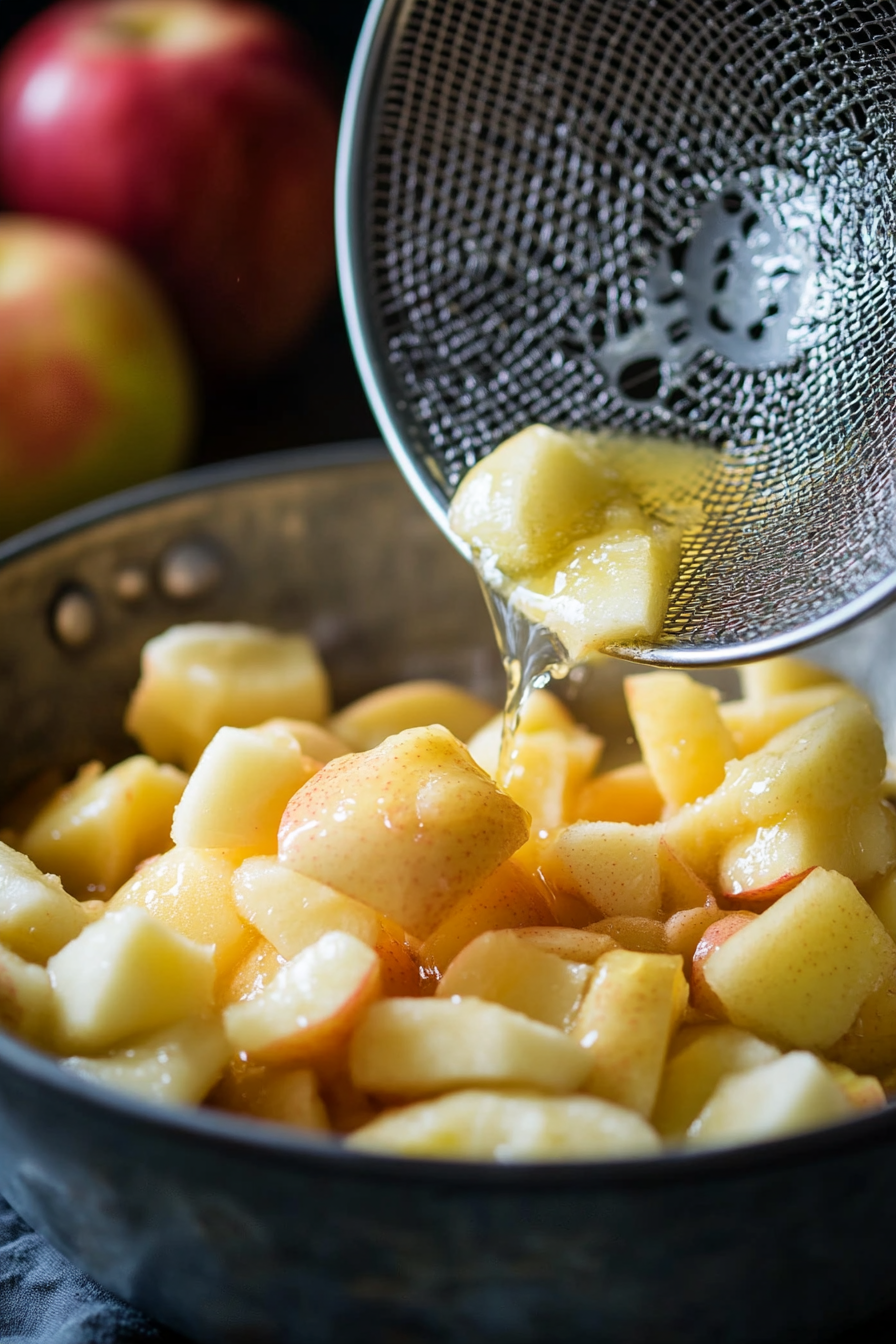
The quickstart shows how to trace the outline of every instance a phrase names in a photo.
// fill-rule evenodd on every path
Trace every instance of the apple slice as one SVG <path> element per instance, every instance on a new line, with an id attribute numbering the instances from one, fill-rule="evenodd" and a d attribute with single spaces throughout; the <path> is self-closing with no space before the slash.
<path id="1" fill-rule="evenodd" d="M 785 694 L 824 685 L 843 684 L 836 673 L 802 658 L 789 655 L 784 655 L 742 665 L 738 669 L 743 697 L 751 700 L 762 701 Z"/>
<path id="2" fill-rule="evenodd" d="M 607 953 L 598 963 L 573 1027 L 573 1035 L 589 1053 L 591 1066 L 585 1087 L 588 1091 L 648 1117 L 653 1109 L 670 1039 L 680 1023 L 687 1005 L 687 984 L 683 976 L 681 960 L 678 956 L 637 953 L 619 949 Z"/>
<path id="3" fill-rule="evenodd" d="M 646 763 L 639 761 L 601 773 L 584 783 L 573 806 L 570 820 L 626 822 L 635 825 L 649 825 L 661 820 L 664 805 L 662 796 Z"/>
<path id="4" fill-rule="evenodd" d="M 347 1138 L 346 1145 L 357 1150 L 422 1157 L 491 1159 L 505 1162 L 532 1160 L 541 1161 L 643 1156 L 659 1151 L 657 1135 L 639 1115 L 593 1097 L 549 1098 L 533 1094 L 470 1089 L 388 1111 Z"/>
<path id="5" fill-rule="evenodd" d="M 27 961 L 45 964 L 47 959 L 80 933 L 89 920 L 81 905 L 64 891 L 58 877 L 45 875 L 26 855 L 0 842 L 0 942 Z"/>
<path id="6" fill-rule="evenodd" d="M 826 1054 L 831 1061 L 837 1062 L 860 1074 L 870 1073 L 884 1077 L 896 1066 L 896 971 L 887 976 L 884 982 L 863 1001 L 854 1020 L 843 1036 L 826 1049 Z"/>
<path id="7" fill-rule="evenodd" d="M 379 959 L 375 951 L 348 933 L 331 931 L 289 961 L 258 994 L 224 1009 L 224 1025 L 234 1051 L 257 1063 L 277 1064 L 317 1062 L 337 1055 L 367 1007 L 381 992 Z"/>
<path id="8" fill-rule="evenodd" d="M 730 1026 L 720 1025 L 684 1027 L 675 1039 L 662 1078 L 651 1121 L 662 1137 L 682 1140 L 687 1130 L 703 1109 L 721 1079 L 731 1073 L 740 1073 L 780 1058 L 781 1051 L 752 1034 Z"/>
<path id="9" fill-rule="evenodd" d="M 99 1053 L 138 1034 L 168 1027 L 184 1018 L 205 1012 L 211 1006 L 214 976 L 213 948 L 196 944 L 154 919 L 143 908 L 129 908 L 111 912 L 87 927 L 48 962 L 48 971 L 56 995 L 58 1044 L 63 1053 Z"/>
<path id="10" fill-rule="evenodd" d="M 689 1144 L 707 1146 L 763 1141 L 833 1123 L 855 1113 L 855 1109 L 823 1063 L 806 1051 L 792 1051 L 771 1062 L 749 1070 L 724 1076 L 687 1132 Z"/>
<path id="11" fill-rule="evenodd" d="M 896 945 L 853 884 L 839 874 L 816 868 L 801 884 L 732 935 L 705 960 L 702 968 L 707 987 L 716 995 L 731 1023 L 795 1047 L 824 1050 L 835 1043 L 849 1028 L 866 998 L 896 971 Z"/>
<path id="12" fill-rule="evenodd" d="M 690 981 L 690 1000 L 693 1007 L 704 1015 L 724 1020 L 728 1016 L 725 1008 L 708 984 L 705 975 L 705 965 L 709 958 L 730 938 L 757 917 L 756 912 L 746 911 L 734 911 L 710 922 L 701 936 L 692 955 Z"/>
<path id="13" fill-rule="evenodd" d="M 230 1055 L 230 1047 L 219 1018 L 215 1016 L 189 1018 L 99 1058 L 72 1056 L 62 1061 L 62 1067 L 82 1077 L 152 1101 L 170 1104 L 198 1104 L 204 1099 L 221 1075 Z"/>
<path id="14" fill-rule="evenodd" d="M 592 1068 L 588 1053 L 561 1031 L 499 1005 L 474 998 L 385 999 L 371 1007 L 352 1038 L 349 1059 L 352 1081 L 363 1091 L 384 1096 L 420 1096 L 482 1084 L 536 1088 L 544 1091 L 562 1093 L 578 1089 Z"/>
<path id="15" fill-rule="evenodd" d="M 171 766 L 162 766 L 145 756 L 134 756 L 92 777 L 83 773 L 43 807 L 22 835 L 21 847 L 43 871 L 58 874 L 66 890 L 79 897 L 112 893 L 131 875 L 139 862 L 169 847 L 172 816 L 186 784 L 186 775 Z"/>
<path id="16" fill-rule="evenodd" d="M 548 882 L 562 892 L 589 903 L 604 916 L 629 915 L 656 919 L 660 913 L 659 827 L 609 822 L 578 822 L 564 828 L 544 847 L 543 868 Z"/>
<path id="17" fill-rule="evenodd" d="M 814 866 L 797 873 L 786 873 L 761 887 L 730 892 L 721 889 L 718 899 L 719 906 L 726 910 L 743 910 L 761 913 L 772 905 L 782 896 L 793 890 L 797 886 L 813 871 Z"/>
<path id="18" fill-rule="evenodd" d="M 659 863 L 663 910 L 668 914 L 704 907 L 713 896 L 711 888 L 676 852 L 665 836 L 661 836 L 659 844 Z"/>
<path id="19" fill-rule="evenodd" d="M 34 1044 L 45 1048 L 52 1043 L 55 1009 L 50 976 L 42 966 L 32 964 L 0 944 L 0 1026 Z"/>
<path id="20" fill-rule="evenodd" d="M 288 736 L 295 741 L 303 755 L 323 764 L 342 755 L 350 754 L 351 749 L 348 744 L 327 728 L 317 723 L 307 720 L 292 719 L 283 717 L 274 717 L 254 726 L 256 732 L 277 738 Z"/>
<path id="21" fill-rule="evenodd" d="M 258 856 L 245 860 L 233 874 L 233 893 L 236 906 L 242 916 L 271 942 L 282 957 L 290 960 L 330 931 L 342 931 L 373 947 L 380 935 L 381 923 L 378 913 L 369 906 L 289 868 L 275 858 Z"/>
<path id="22" fill-rule="evenodd" d="M 682 672 L 656 671 L 625 677 L 624 684 L 626 701 L 641 751 L 664 801 L 675 808 L 711 793 L 724 781 L 726 762 L 735 756 L 734 742 L 719 713 L 717 692 Z"/>
<path id="23" fill-rule="evenodd" d="M 590 980 L 592 971 L 590 966 L 569 961 L 527 943 L 510 930 L 483 933 L 461 951 L 446 970 L 436 990 L 436 997 L 470 996 L 497 1003 L 564 1031 L 569 1028 Z"/>
<path id="24" fill-rule="evenodd" d="M 243 919 L 232 892 L 233 862 L 227 855 L 216 851 L 178 846 L 146 863 L 108 902 L 107 910 L 111 912 L 140 907 L 178 933 L 196 943 L 213 945 L 217 987 L 227 980 L 236 964 L 248 951 L 252 942 L 252 932 Z"/>
<path id="25" fill-rule="evenodd" d="M 217 731 L 223 726 L 249 728 L 275 715 L 320 721 L 328 713 L 330 694 L 326 673 L 312 643 L 302 635 L 285 634 L 243 623 L 197 623 L 175 626 L 148 641 L 141 654 L 141 676 L 124 716 L 126 730 L 156 759 L 174 762 L 192 770 Z"/>
<path id="26" fill-rule="evenodd" d="M 327 1112 L 320 1096 L 317 1077 L 312 1069 L 248 1064 L 238 1060 L 232 1062 L 209 1098 L 209 1104 L 219 1108 L 253 1116 L 260 1119 L 304 1129 L 324 1131 L 330 1128 Z"/>
<path id="27" fill-rule="evenodd" d="M 280 828 L 280 858 L 287 866 L 371 905 L 417 937 L 426 938 L 461 897 L 491 875 L 529 836 L 529 817 L 477 767 L 464 746 L 441 726 L 408 729 L 370 751 L 330 761 L 288 802 Z"/>
<path id="28" fill-rule="evenodd" d="M 692 975 L 693 961 L 697 948 L 708 929 L 723 916 L 714 898 L 710 895 L 702 908 L 677 911 L 665 921 L 665 949 L 667 953 L 682 955 L 684 971 L 690 980 Z"/>
<path id="29" fill-rule="evenodd" d="M 250 729 L 221 727 L 203 752 L 175 811 L 171 834 L 175 844 L 200 848 L 250 850 L 256 854 L 275 854 L 281 816 L 292 795 L 320 770 L 320 763 L 304 755 L 292 735 L 277 735 Z"/>
<path id="30" fill-rule="evenodd" d="M 466 741 L 494 716 L 495 707 L 464 689 L 449 682 L 434 680 L 420 680 L 398 683 L 373 692 L 355 701 L 330 719 L 330 728 L 355 751 L 365 751 L 377 746 L 387 738 L 407 729 L 439 724 L 462 741 Z"/>
<path id="31" fill-rule="evenodd" d="M 738 756 L 744 756 L 759 750 L 776 734 L 847 695 L 858 696 L 858 692 L 848 685 L 840 683 L 829 684 L 797 689 L 788 693 L 782 693 L 766 698 L 752 698 L 730 701 L 719 706 L 719 712 L 733 739 Z"/>
<path id="32" fill-rule="evenodd" d="M 423 942 L 420 949 L 421 959 L 443 972 L 462 949 L 482 933 L 501 929 L 551 924 L 551 912 L 542 888 L 513 861 L 509 860 L 462 898 Z"/>
<path id="33" fill-rule="evenodd" d="M 587 931 L 611 939 L 617 946 L 634 952 L 663 953 L 667 951 L 665 927 L 663 921 L 635 916 L 615 916 L 587 925 Z"/>
<path id="34" fill-rule="evenodd" d="M 514 928 L 514 936 L 533 946 L 569 961 L 588 965 L 592 965 L 606 952 L 611 950 L 616 945 L 610 936 L 585 929 L 545 926 Z"/>

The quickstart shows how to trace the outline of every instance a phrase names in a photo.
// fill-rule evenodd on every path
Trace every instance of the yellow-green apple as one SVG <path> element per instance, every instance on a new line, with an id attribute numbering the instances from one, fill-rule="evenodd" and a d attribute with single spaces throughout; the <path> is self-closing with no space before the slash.
<path id="1" fill-rule="evenodd" d="M 265 7 L 222 0 L 77 0 L 53 6 L 33 20 L 8 47 L 0 69 L 0 170 L 5 197 L 14 208 L 90 224 L 137 252 L 169 289 L 199 349 L 215 364 L 240 367 L 260 365 L 282 351 L 307 326 L 331 288 L 334 269 L 332 200 L 338 114 L 303 37 Z"/>
<path id="2" fill-rule="evenodd" d="M 189 367 L 175 326 L 160 296 L 136 264 L 112 244 L 82 229 L 26 217 L 6 216 L 0 222 L 0 536 L 7 535 L 64 509 L 178 467 L 190 442 L 193 420 L 193 395 Z"/>

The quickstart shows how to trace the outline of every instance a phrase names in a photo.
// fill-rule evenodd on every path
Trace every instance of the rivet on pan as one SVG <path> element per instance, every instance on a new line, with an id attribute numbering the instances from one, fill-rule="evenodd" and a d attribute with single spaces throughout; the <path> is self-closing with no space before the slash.
<path id="1" fill-rule="evenodd" d="M 115 596 L 122 602 L 129 604 L 140 602 L 148 595 L 150 584 L 150 577 L 148 571 L 141 566 L 132 565 L 123 567 L 115 576 L 113 583 Z"/>
<path id="2" fill-rule="evenodd" d="M 99 628 L 99 613 L 95 600 L 89 591 L 80 587 L 71 587 L 64 590 L 57 598 L 51 612 L 51 629 L 56 638 L 65 648 L 80 649 L 90 644 L 96 636 Z"/>
<path id="3" fill-rule="evenodd" d="M 191 541 L 173 545 L 162 557 L 159 568 L 159 584 L 163 593 L 169 598 L 180 601 L 195 599 L 206 595 L 219 585 L 223 577 L 224 568 L 221 557 L 209 543 L 198 541 Z"/>

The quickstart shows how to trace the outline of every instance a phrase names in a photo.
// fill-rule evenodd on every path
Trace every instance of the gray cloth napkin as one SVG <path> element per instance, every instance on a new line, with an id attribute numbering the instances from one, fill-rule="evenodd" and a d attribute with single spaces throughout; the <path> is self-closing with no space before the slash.
<path id="1" fill-rule="evenodd" d="M 0 1344 L 186 1344 L 182 1337 L 150 1321 L 143 1314 L 125 1304 L 85 1277 L 23 1222 L 4 1201 L 0 1200 Z"/>

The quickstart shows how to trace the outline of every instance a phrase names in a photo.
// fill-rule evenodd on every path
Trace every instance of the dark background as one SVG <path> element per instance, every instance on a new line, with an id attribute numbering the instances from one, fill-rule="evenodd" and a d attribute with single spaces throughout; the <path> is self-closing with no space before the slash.
<path id="1" fill-rule="evenodd" d="M 378 435 L 358 378 L 345 331 L 338 295 L 334 294 L 326 310 L 300 345 L 263 376 L 245 384 L 204 388 L 200 432 L 192 457 L 192 465 L 261 452 Z M 329 69 L 338 94 L 342 95 L 367 5 L 366 0 L 294 0 L 270 5 L 308 34 Z M 0 0 L 0 45 L 5 44 L 24 23 L 47 6 L 37 0 Z"/>

